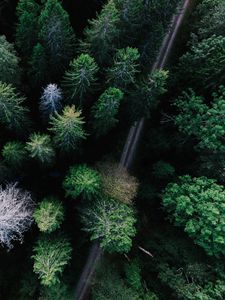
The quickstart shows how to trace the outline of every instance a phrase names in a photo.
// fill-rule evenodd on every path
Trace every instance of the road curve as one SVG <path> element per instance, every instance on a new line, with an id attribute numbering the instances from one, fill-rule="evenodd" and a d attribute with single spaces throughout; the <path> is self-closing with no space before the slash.
<path id="1" fill-rule="evenodd" d="M 169 56 L 176 37 L 185 15 L 191 0 L 184 0 L 183 4 L 176 15 L 172 18 L 170 26 L 168 31 L 162 43 L 159 53 L 153 66 L 152 67 L 151 72 L 162 69 L 164 68 Z M 75 300 L 83 300 L 88 299 L 88 292 L 90 289 L 91 280 L 96 268 L 98 262 L 103 253 L 103 252 L 98 241 L 95 241 L 90 249 L 87 261 L 83 270 L 75 291 Z M 142 118 L 133 125 L 130 129 L 123 150 L 120 161 L 120 165 L 128 169 L 129 169 L 133 160 L 136 149 L 140 138 L 144 123 L 144 118 Z"/>

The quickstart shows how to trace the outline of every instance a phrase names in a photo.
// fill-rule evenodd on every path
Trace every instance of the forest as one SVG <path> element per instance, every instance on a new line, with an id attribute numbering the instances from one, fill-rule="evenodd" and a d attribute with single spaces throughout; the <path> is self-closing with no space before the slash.
<path id="1" fill-rule="evenodd" d="M 225 155 L 225 60 L 225 0 L 0 0 L 0 300 L 225 300 Z"/>

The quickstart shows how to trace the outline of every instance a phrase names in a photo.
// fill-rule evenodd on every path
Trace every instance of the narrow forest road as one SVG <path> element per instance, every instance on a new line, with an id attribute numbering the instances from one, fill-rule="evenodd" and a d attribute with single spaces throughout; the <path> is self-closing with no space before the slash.
<path id="1" fill-rule="evenodd" d="M 152 67 L 151 72 L 158 70 L 163 69 L 168 59 L 176 37 L 188 8 L 191 0 L 184 0 L 182 7 L 178 11 L 176 15 L 172 18 L 170 26 L 168 31 L 162 43 L 159 53 L 153 66 Z M 84 300 L 88 299 L 88 293 L 90 290 L 91 281 L 97 265 L 103 252 L 101 249 L 99 242 L 95 241 L 90 250 L 89 255 L 81 275 L 75 291 L 75 300 Z M 140 139 L 140 138 L 144 123 L 144 117 L 138 121 L 130 128 L 126 142 L 121 156 L 120 165 L 128 169 L 129 169 L 134 158 L 135 152 Z"/>

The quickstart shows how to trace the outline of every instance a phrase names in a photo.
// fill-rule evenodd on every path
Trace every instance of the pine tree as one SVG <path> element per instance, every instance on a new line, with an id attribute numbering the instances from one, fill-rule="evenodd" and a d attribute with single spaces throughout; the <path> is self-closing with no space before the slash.
<path id="1" fill-rule="evenodd" d="M 25 98 L 19 95 L 11 85 L 9 85 L 0 82 L 0 122 L 5 125 L 8 129 L 13 130 L 19 134 L 23 134 L 28 131 L 27 130 L 30 123 L 29 120 L 27 113 L 28 115 L 28 109 L 22 106 L 23 102 L 24 102 Z"/>
<path id="2" fill-rule="evenodd" d="M 17 169 L 22 167 L 26 161 L 27 159 L 27 152 L 23 143 L 16 141 L 10 141 L 12 142 L 7 142 L 4 146 L 2 150 L 2 155 L 5 162 L 11 167 Z"/>
<path id="3" fill-rule="evenodd" d="M 69 70 L 65 73 L 63 81 L 64 90 L 67 96 L 69 102 L 74 102 L 75 104 L 82 105 L 84 104 L 84 99 L 87 94 L 93 90 L 96 80 L 96 76 L 98 71 L 98 67 L 93 58 L 86 54 L 81 54 L 79 57 L 71 61 Z"/>
<path id="4" fill-rule="evenodd" d="M 138 50 L 139 49 L 128 47 L 127 48 L 118 50 L 114 58 L 114 64 L 108 70 L 107 74 L 108 82 L 113 85 L 119 87 L 125 87 L 130 84 L 134 84 L 136 75 L 138 72 L 138 61 L 140 57 L 140 53 L 139 55 Z"/>
<path id="5" fill-rule="evenodd" d="M 43 165 L 50 165 L 53 163 L 55 156 L 55 152 L 53 146 L 52 148 L 51 140 L 50 136 L 46 134 L 34 133 L 30 135 L 30 137 L 26 147 L 28 152 L 30 156 L 38 161 Z"/>
<path id="6" fill-rule="evenodd" d="M 48 71 L 51 75 L 50 77 L 53 79 L 58 79 L 67 66 L 67 65 L 73 56 L 74 52 L 74 43 L 75 39 L 72 27 L 71 27 L 68 13 L 64 10 L 61 4 L 58 0 L 47 0 L 38 20 L 39 24 L 39 38 L 44 48 L 47 55 L 48 61 Z"/>
<path id="7" fill-rule="evenodd" d="M 57 114 L 51 117 L 51 121 L 50 123 L 53 127 L 49 129 L 54 133 L 54 140 L 57 147 L 63 152 L 69 152 L 74 150 L 78 150 L 81 141 L 86 138 L 86 134 L 83 128 L 84 121 L 82 116 L 81 118 L 81 111 L 75 109 L 75 106 L 65 106 L 61 115 Z"/>
<path id="8" fill-rule="evenodd" d="M 116 49 L 120 33 L 120 30 L 118 26 L 119 22 L 119 13 L 115 6 L 114 1 L 110 0 L 103 8 L 101 12 L 96 19 L 89 21 L 89 25 L 85 31 L 85 38 L 81 46 L 82 46 L 83 51 L 88 51 L 96 60 L 99 65 L 106 64 L 106 65 L 111 61 L 111 57 L 115 50 Z"/>
<path id="9" fill-rule="evenodd" d="M 18 16 L 18 21 L 16 27 L 16 31 L 15 42 L 17 47 L 24 58 L 25 59 L 27 59 L 31 55 L 33 47 L 37 42 L 38 20 L 38 16 L 40 12 L 40 6 L 34 1 L 36 0 L 20 0 L 17 5 L 16 10 L 17 18 Z"/>
<path id="10" fill-rule="evenodd" d="M 97 136 L 104 135 L 108 133 L 113 127 L 115 127 L 118 122 L 117 116 L 120 104 L 123 99 L 124 94 L 123 93 L 120 89 L 114 88 L 108 88 L 99 98 L 97 102 L 94 105 L 92 109 L 92 113 L 94 134 Z"/>
<path id="11" fill-rule="evenodd" d="M 44 120 L 48 120 L 50 117 L 50 116 L 55 114 L 56 113 L 61 111 L 62 107 L 61 100 L 62 102 L 62 93 L 61 88 L 60 88 L 55 84 L 48 84 L 46 88 L 43 90 L 43 94 L 42 94 L 40 103 L 39 108 L 41 113 Z"/>
<path id="12" fill-rule="evenodd" d="M 0 36 L 0 81 L 8 84 L 12 84 L 16 85 L 19 83 L 20 75 L 19 60 L 14 49 L 13 45 L 8 42 L 7 41 L 5 37 L 6 36 Z"/>

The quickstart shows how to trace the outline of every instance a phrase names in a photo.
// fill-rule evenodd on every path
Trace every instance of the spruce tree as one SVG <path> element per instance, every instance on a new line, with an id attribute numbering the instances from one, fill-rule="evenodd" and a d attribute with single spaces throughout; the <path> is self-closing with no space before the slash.
<path id="1" fill-rule="evenodd" d="M 100 97 L 96 103 L 94 105 L 92 109 L 92 121 L 93 125 L 94 133 L 97 136 L 105 135 L 106 134 L 114 127 L 115 127 L 118 122 L 118 120 L 116 117 L 118 113 L 119 107 L 123 98 L 124 94 L 123 93 L 120 89 L 114 88 L 108 88 Z"/>
<path id="2" fill-rule="evenodd" d="M 10 83 L 16 85 L 19 83 L 20 75 L 19 60 L 14 49 L 13 45 L 8 42 L 5 37 L 6 36 L 0 36 L 0 81 L 8 84 Z"/>
<path id="3" fill-rule="evenodd" d="M 24 164 L 24 163 L 27 159 L 27 152 L 23 143 L 16 141 L 10 141 L 12 142 L 7 142 L 4 146 L 2 150 L 2 155 L 4 160 L 8 165 L 14 169 L 21 168 Z"/>
<path id="4" fill-rule="evenodd" d="M 48 71 L 50 74 L 52 79 L 58 79 L 67 66 L 69 62 L 73 56 L 74 52 L 74 43 L 75 39 L 72 27 L 71 27 L 68 13 L 64 10 L 59 0 L 47 0 L 41 13 L 38 21 L 39 25 L 39 39 L 43 46 L 47 55 L 48 61 Z"/>
<path id="5" fill-rule="evenodd" d="M 93 58 L 87 54 L 81 54 L 80 56 L 70 62 L 69 70 L 65 73 L 63 81 L 63 85 L 65 93 L 67 96 L 68 101 L 80 105 L 84 105 L 84 99 L 88 92 L 90 92 L 93 90 L 96 80 L 96 75 L 98 71 L 98 67 Z"/>
<path id="6" fill-rule="evenodd" d="M 61 115 L 57 114 L 51 117 L 51 122 L 49 123 L 53 126 L 49 130 L 53 132 L 55 145 L 63 152 L 69 152 L 74 150 L 78 150 L 79 147 L 82 140 L 86 138 L 86 134 L 83 128 L 84 121 L 81 115 L 81 111 L 75 109 L 75 106 L 65 106 Z"/>
<path id="7" fill-rule="evenodd" d="M 62 102 L 61 104 L 62 98 L 62 93 L 61 88 L 60 88 L 55 84 L 48 84 L 46 88 L 44 89 L 42 94 L 40 103 L 39 108 L 42 116 L 44 120 L 48 120 L 50 116 L 55 114 L 56 112 L 60 112 L 62 108 Z"/>

